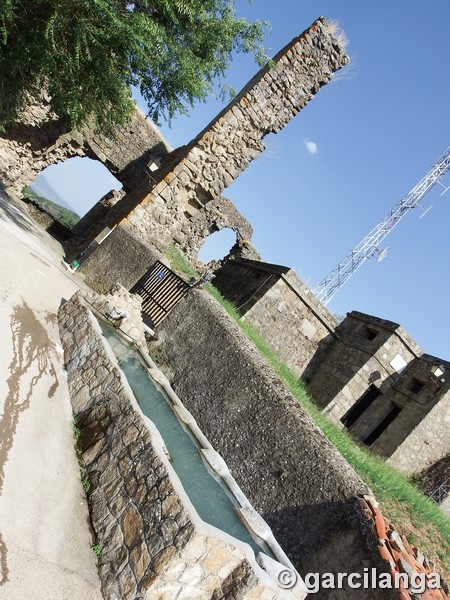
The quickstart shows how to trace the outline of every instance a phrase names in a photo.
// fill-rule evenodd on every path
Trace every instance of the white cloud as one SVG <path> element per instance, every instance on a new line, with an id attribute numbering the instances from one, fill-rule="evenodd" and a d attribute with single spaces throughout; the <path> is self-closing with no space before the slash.
<path id="1" fill-rule="evenodd" d="M 303 141 L 308 152 L 312 155 L 314 155 L 318 153 L 318 147 L 316 143 L 306 138 Z"/>

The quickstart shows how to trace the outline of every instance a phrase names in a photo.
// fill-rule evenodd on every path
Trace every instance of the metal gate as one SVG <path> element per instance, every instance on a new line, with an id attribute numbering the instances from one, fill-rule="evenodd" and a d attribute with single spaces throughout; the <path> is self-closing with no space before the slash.
<path id="1" fill-rule="evenodd" d="M 142 305 L 142 311 L 144 315 L 149 318 L 153 327 L 157 327 L 182 298 L 186 295 L 191 286 L 163 264 L 158 261 L 152 267 L 131 289 L 130 292 L 141 296 L 143 300 Z"/>

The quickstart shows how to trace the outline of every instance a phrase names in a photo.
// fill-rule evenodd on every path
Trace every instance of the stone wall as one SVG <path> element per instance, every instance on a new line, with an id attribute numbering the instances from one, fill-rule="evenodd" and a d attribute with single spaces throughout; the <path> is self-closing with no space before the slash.
<path id="1" fill-rule="evenodd" d="M 195 263 L 200 245 L 198 239 L 191 234 L 196 228 L 196 217 L 214 199 L 218 199 L 222 193 L 265 148 L 263 139 L 268 133 L 280 131 L 314 96 L 332 77 L 334 72 L 349 62 L 344 49 L 322 17 L 301 35 L 293 40 L 274 57 L 274 67 L 269 65 L 259 71 L 237 96 L 201 133 L 186 146 L 175 151 L 160 169 L 152 173 L 156 184 L 145 182 L 110 210 L 107 222 L 100 222 L 86 234 L 85 245 L 89 244 L 106 225 L 129 224 L 139 237 L 155 245 L 162 250 L 174 240 L 191 261 Z M 76 258 L 74 249 L 69 258 Z"/>
<path id="2" fill-rule="evenodd" d="M 450 424 L 450 394 L 447 389 L 446 394 L 430 401 L 430 406 L 422 409 L 416 417 L 416 426 L 411 428 L 411 415 L 405 415 L 405 421 L 408 417 L 407 425 L 409 433 L 390 455 L 389 462 L 406 475 L 417 473 L 444 457 L 450 452 L 450 442 L 449 438 Z M 406 424 L 399 422 L 395 423 L 397 430 Z M 419 406 L 415 405 L 416 411 Z"/>
<path id="3" fill-rule="evenodd" d="M 155 126 L 138 109 L 133 115 L 130 123 L 126 126 L 117 128 L 115 138 L 111 139 L 86 126 L 80 131 L 70 131 L 65 121 L 54 119 L 48 109 L 48 103 L 43 99 L 41 104 L 31 106 L 20 116 L 20 120 L 8 129 L 6 133 L 0 133 L 0 187 L 12 197 L 19 198 L 23 187 L 32 183 L 39 173 L 47 167 L 73 157 L 87 157 L 101 162 L 119 179 L 127 192 L 148 176 L 147 164 L 156 157 L 160 159 L 172 151 Z"/>
<path id="4" fill-rule="evenodd" d="M 339 571 L 345 572 L 360 571 L 368 564 L 385 570 L 378 551 L 378 545 L 358 500 L 368 489 L 288 392 L 239 328 L 215 301 L 201 291 L 194 290 L 178 304 L 161 325 L 158 332 L 159 340 L 152 346 L 170 378 L 173 387 L 211 442 L 225 459 L 235 479 L 254 506 L 268 523 L 280 543 L 300 573 Z M 345 598 L 359 598 L 396 597 L 392 590 L 365 590 L 362 595 L 356 590 L 345 590 Z M 327 592 L 323 590 L 318 597 L 327 598 Z"/>
<path id="5" fill-rule="evenodd" d="M 59 312 L 60 336 L 65 352 L 65 361 L 74 414 L 82 434 L 83 457 L 91 487 L 89 497 L 92 523 L 97 540 L 103 549 L 99 557 L 99 572 L 105 597 L 135 598 L 137 593 L 161 572 L 165 563 L 187 544 L 195 529 L 170 482 L 165 468 L 153 447 L 149 431 L 129 401 L 117 368 L 112 369 L 99 334 L 95 330 L 87 309 L 79 302 L 67 302 Z M 146 501 L 149 495 L 154 502 Z M 161 527 L 164 520 L 168 523 Z"/>
<path id="6" fill-rule="evenodd" d="M 107 293 L 111 287 L 117 282 L 129 289 L 151 268 L 156 261 L 165 259 L 155 247 L 145 243 L 140 239 L 127 227 L 121 227 L 115 229 L 102 243 L 97 250 L 83 262 L 77 273 L 91 288 L 102 294 Z"/>
<path id="7" fill-rule="evenodd" d="M 311 291 L 298 277 L 291 268 L 250 260 L 238 259 L 227 261 L 215 272 L 214 285 L 224 297 L 235 305 L 245 321 L 255 328 L 297 376 L 302 377 L 307 367 L 312 369 L 312 358 L 317 363 L 333 339 L 334 331 L 337 325 L 337 320 L 315 297 Z"/>
<path id="8" fill-rule="evenodd" d="M 126 381 L 122 378 L 117 361 L 101 336 L 99 327 L 88 307 L 87 302 L 100 308 L 113 301 L 130 310 L 131 334 L 139 321 L 139 302 L 135 302 L 119 287 L 114 299 L 78 294 L 63 305 L 58 316 L 74 416 L 81 435 L 82 458 L 90 486 L 89 493 L 90 514 L 96 542 L 101 548 L 98 564 L 104 597 L 111 600 L 119 598 L 126 600 L 185 597 L 200 600 L 228 598 L 279 600 L 286 599 L 286 592 L 273 584 L 268 585 L 269 577 L 256 563 L 250 548 L 212 527 L 202 522 L 193 509 L 171 466 L 156 428 L 141 412 Z M 289 597 L 301 599 L 305 594 L 303 589 Z"/>

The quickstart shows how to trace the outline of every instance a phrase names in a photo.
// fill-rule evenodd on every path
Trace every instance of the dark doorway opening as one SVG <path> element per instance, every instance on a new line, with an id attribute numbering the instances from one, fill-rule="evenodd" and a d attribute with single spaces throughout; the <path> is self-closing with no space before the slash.
<path id="1" fill-rule="evenodd" d="M 394 406 L 387 416 L 380 423 L 366 438 L 362 440 L 364 444 L 369 446 L 377 440 L 381 435 L 389 426 L 399 414 L 402 410 L 399 406 Z"/>
<path id="2" fill-rule="evenodd" d="M 371 405 L 380 394 L 379 390 L 376 386 L 372 384 L 368 389 L 352 407 L 345 413 L 341 419 L 341 422 L 348 428 L 352 426 L 358 419 Z"/>

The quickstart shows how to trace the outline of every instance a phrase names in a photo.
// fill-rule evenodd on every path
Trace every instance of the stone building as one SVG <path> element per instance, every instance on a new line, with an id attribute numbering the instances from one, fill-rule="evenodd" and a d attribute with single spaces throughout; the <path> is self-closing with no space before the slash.
<path id="1" fill-rule="evenodd" d="M 308 389 L 325 413 L 343 424 L 355 436 L 406 474 L 417 472 L 430 465 L 450 451 L 448 436 L 450 397 L 450 363 L 424 353 L 400 325 L 383 319 L 352 311 L 336 329 L 334 341 L 310 376 Z"/>
<path id="2" fill-rule="evenodd" d="M 214 285 L 225 297 L 234 304 L 242 318 L 259 332 L 272 346 L 280 358 L 300 377 L 317 362 L 333 339 L 334 331 L 338 323 L 335 317 L 319 302 L 311 291 L 290 268 L 242 258 L 227 261 L 215 272 Z"/>

